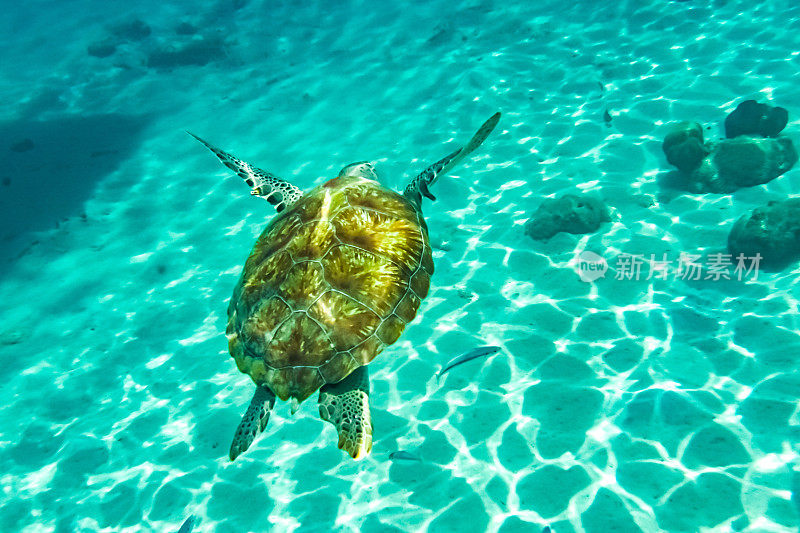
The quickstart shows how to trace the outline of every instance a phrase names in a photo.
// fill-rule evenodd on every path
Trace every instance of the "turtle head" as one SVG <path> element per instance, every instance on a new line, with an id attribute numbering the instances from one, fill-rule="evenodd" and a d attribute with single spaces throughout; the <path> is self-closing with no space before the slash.
<path id="1" fill-rule="evenodd" d="M 360 177 L 376 181 L 379 179 L 372 163 L 368 161 L 361 161 L 353 163 L 347 165 L 341 169 L 337 177 L 349 176 Z"/>

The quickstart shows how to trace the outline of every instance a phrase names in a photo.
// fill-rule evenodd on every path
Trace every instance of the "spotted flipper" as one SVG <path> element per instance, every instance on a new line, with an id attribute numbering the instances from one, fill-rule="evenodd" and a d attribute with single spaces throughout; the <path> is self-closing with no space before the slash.
<path id="1" fill-rule="evenodd" d="M 369 380 L 367 367 L 362 365 L 340 382 L 323 386 L 320 391 L 319 400 L 319 407 L 320 417 L 324 420 L 332 423 L 336 428 L 339 436 L 338 447 L 348 453 L 356 460 L 362 459 L 368 455 L 372 448 L 372 428 L 369 404 Z"/>
<path id="2" fill-rule="evenodd" d="M 302 190 L 270 173 L 249 164 L 215 147 L 191 132 L 187 132 L 213 152 L 222 162 L 225 166 L 237 173 L 251 188 L 251 195 L 262 197 L 275 207 L 279 213 L 302 197 Z"/>
<path id="3" fill-rule="evenodd" d="M 258 386 L 249 406 L 240 423 L 237 429 L 230 449 L 229 456 L 232 462 L 237 456 L 246 451 L 258 435 L 266 428 L 270 414 L 275 402 L 275 396 L 273 392 L 267 388 L 262 386 Z"/>
<path id="4" fill-rule="evenodd" d="M 450 154 L 427 168 L 410 182 L 404 191 L 404 195 L 417 205 L 421 206 L 422 196 L 435 201 L 436 199 L 431 193 L 429 189 L 439 177 L 446 173 L 465 157 L 483 143 L 496 126 L 502 113 L 497 112 L 484 123 L 466 145 Z"/>

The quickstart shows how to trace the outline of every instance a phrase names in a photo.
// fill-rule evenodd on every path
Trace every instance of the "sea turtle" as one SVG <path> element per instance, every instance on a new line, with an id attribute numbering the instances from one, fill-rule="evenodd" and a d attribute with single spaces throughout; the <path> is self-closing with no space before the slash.
<path id="1" fill-rule="evenodd" d="M 320 418 L 335 424 L 339 437 L 338 446 L 357 460 L 369 454 L 372 447 L 372 426 L 368 401 L 369 385 L 367 366 L 383 349 L 396 341 L 428 293 L 430 277 L 434 269 L 426 224 L 421 212 L 422 196 L 435 200 L 428 187 L 484 141 L 499 121 L 500 112 L 489 118 L 467 144 L 424 170 L 408 184 L 402 195 L 380 185 L 371 162 L 358 162 L 345 166 L 336 177 L 304 194 L 292 184 L 232 156 L 192 134 L 250 186 L 252 195 L 260 196 L 275 206 L 279 214 L 265 227 L 247 260 L 229 303 L 227 333 L 230 353 L 240 371 L 249 375 L 256 384 L 255 394 L 235 433 L 229 454 L 231 461 L 247 449 L 266 426 L 276 398 L 292 401 L 292 411 L 318 389 Z"/>

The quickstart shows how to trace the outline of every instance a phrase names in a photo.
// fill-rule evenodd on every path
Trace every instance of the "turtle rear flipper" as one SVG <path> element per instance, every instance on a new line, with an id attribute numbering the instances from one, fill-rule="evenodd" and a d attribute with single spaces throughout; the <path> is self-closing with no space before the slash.
<path id="1" fill-rule="evenodd" d="M 213 152 L 222 162 L 225 166 L 237 173 L 251 188 L 251 195 L 262 197 L 275 207 L 279 213 L 287 207 L 297 201 L 302 195 L 302 191 L 297 187 L 287 181 L 283 180 L 272 174 L 237 158 L 230 154 L 217 148 L 191 132 L 187 132 Z"/>
<path id="2" fill-rule="evenodd" d="M 266 428 L 270 414 L 275 402 L 275 395 L 269 388 L 262 386 L 258 386 L 255 392 L 250 404 L 237 429 L 230 449 L 229 456 L 232 462 L 237 456 L 246 451 L 258 435 Z"/>
<path id="3" fill-rule="evenodd" d="M 434 201 L 437 199 L 430 193 L 429 187 L 440 177 L 446 173 L 465 157 L 481 145 L 496 126 L 502 113 L 497 112 L 484 123 L 466 145 L 428 167 L 411 181 L 404 191 L 404 195 L 420 207 L 422 195 Z"/>
<path id="4" fill-rule="evenodd" d="M 320 389 L 319 402 L 319 410 L 321 418 L 331 423 L 336 427 L 339 437 L 338 447 L 345 451 L 357 460 L 362 459 L 370 453 L 372 448 L 372 429 L 369 405 L 369 382 L 367 366 L 362 366 L 351 372 L 348 376 L 338 383 L 325 385 Z"/>

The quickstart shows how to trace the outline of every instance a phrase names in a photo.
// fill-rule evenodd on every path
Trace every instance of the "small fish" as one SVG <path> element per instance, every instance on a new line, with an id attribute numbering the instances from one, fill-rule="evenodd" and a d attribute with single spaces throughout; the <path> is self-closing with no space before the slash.
<path id="1" fill-rule="evenodd" d="M 191 514 L 184 522 L 179 529 L 177 533 L 191 533 L 193 529 L 194 525 L 195 517 Z"/>
<path id="2" fill-rule="evenodd" d="M 604 112 L 603 119 L 608 127 L 610 127 L 611 126 L 612 118 L 611 114 L 609 112 L 607 108 Z"/>
<path id="3" fill-rule="evenodd" d="M 543 529 L 542 533 L 551 533 L 551 530 L 550 526 L 545 526 Z"/>
<path id="4" fill-rule="evenodd" d="M 399 450 L 394 452 L 390 453 L 390 460 L 395 461 L 414 461 L 421 462 L 421 458 L 417 455 L 413 453 L 403 450 Z"/>
<path id="5" fill-rule="evenodd" d="M 455 358 L 448 362 L 445 368 L 437 374 L 437 380 L 445 373 L 451 369 L 461 364 L 480 357 L 485 357 L 498 352 L 501 348 L 497 346 L 484 346 L 475 349 L 467 353 Z"/>

